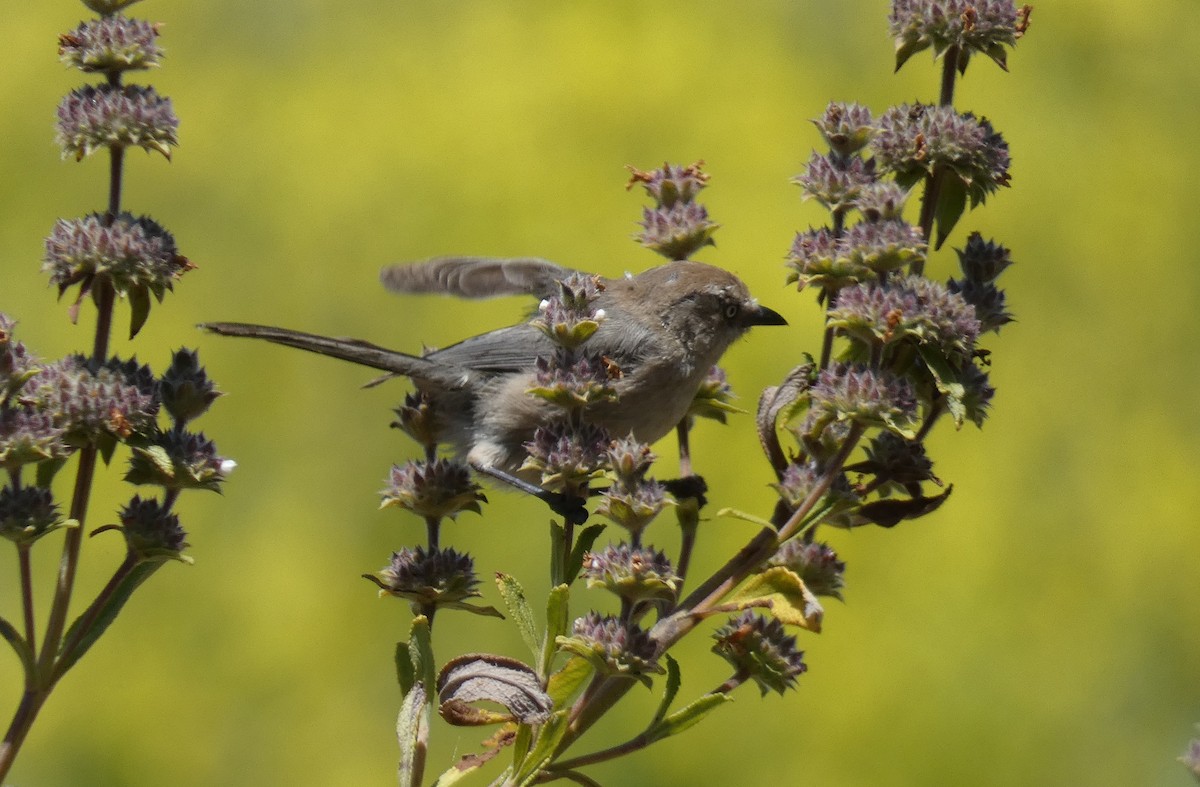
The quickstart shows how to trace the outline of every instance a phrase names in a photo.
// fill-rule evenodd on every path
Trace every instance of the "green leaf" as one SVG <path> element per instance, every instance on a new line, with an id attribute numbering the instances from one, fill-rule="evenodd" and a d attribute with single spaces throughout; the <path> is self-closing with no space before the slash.
<path id="1" fill-rule="evenodd" d="M 563 524 L 553 519 L 550 522 L 550 527 L 551 583 L 555 585 L 562 583 L 568 584 L 573 581 L 573 577 L 568 578 L 565 569 L 564 560 L 567 553 L 565 528 Z"/>
<path id="2" fill-rule="evenodd" d="M 394 660 L 397 674 L 397 678 L 402 694 L 407 694 L 417 680 L 413 664 L 412 654 L 408 642 L 397 642 L 394 654 Z"/>
<path id="3" fill-rule="evenodd" d="M 588 660 L 579 656 L 572 656 L 561 669 L 549 677 L 546 690 L 556 707 L 564 706 L 579 690 L 594 673 L 594 668 Z"/>
<path id="4" fill-rule="evenodd" d="M 965 388 L 960 381 L 960 373 L 949 362 L 942 352 L 936 347 L 923 344 L 918 347 L 919 354 L 933 377 L 937 389 L 944 397 L 944 403 L 957 428 L 962 428 L 966 415 L 966 406 L 964 400 L 966 393 Z"/>
<path id="5" fill-rule="evenodd" d="M 814 594 L 810 592 L 797 574 L 786 567 L 777 566 L 752 576 L 734 593 L 728 602 L 740 610 L 751 608 L 766 608 L 770 614 L 784 624 L 795 626 L 818 633 L 822 630 L 823 608 Z"/>
<path id="6" fill-rule="evenodd" d="M 519 785 L 530 785 L 545 765 L 550 762 L 556 750 L 569 728 L 567 710 L 556 711 L 540 728 L 538 736 L 532 748 L 517 766 L 514 782 Z"/>
<path id="7" fill-rule="evenodd" d="M 601 533 L 606 529 L 606 525 L 598 523 L 587 526 L 581 530 L 572 549 L 569 563 L 566 567 L 567 571 L 563 579 L 569 585 L 581 572 L 584 555 L 590 550 Z"/>
<path id="8" fill-rule="evenodd" d="M 51 459 L 40 462 L 36 466 L 36 485 L 45 488 L 49 488 L 55 476 L 66 464 L 66 458 L 60 458 L 56 459 Z"/>
<path id="9" fill-rule="evenodd" d="M 654 742 L 680 733 L 695 725 L 716 708 L 733 699 L 722 692 L 704 695 L 652 727 L 645 734 L 649 742 Z"/>
<path id="10" fill-rule="evenodd" d="M 127 294 L 131 309 L 130 339 L 133 339 L 144 325 L 150 313 L 151 303 L 149 290 L 143 286 L 138 286 L 131 289 Z"/>
<path id="11" fill-rule="evenodd" d="M 101 606 L 94 614 L 91 606 L 73 622 L 62 641 L 63 645 L 55 669 L 57 676 L 65 674 L 89 649 L 111 624 L 135 590 L 159 568 L 163 565 L 163 561 L 147 561 L 136 564 L 119 581 L 113 592 L 99 601 Z"/>
<path id="12" fill-rule="evenodd" d="M 773 529 L 773 526 L 771 522 L 759 516 L 730 507 L 719 509 L 716 517 L 728 517 L 748 522 Z"/>
<path id="13" fill-rule="evenodd" d="M 667 671 L 663 696 L 658 708 L 652 720 L 650 727 L 652 729 L 663 721 L 681 685 L 681 672 L 677 661 L 668 653 L 664 653 Z"/>
<path id="14" fill-rule="evenodd" d="M 428 618 L 420 614 L 413 619 L 410 629 L 409 642 L 409 654 L 412 661 L 414 675 L 417 681 L 422 683 L 431 690 L 436 684 L 436 666 L 431 641 L 431 632 Z"/>
<path id="15" fill-rule="evenodd" d="M 0 618 L 0 635 L 11 645 L 22 664 L 26 678 L 31 679 L 35 674 L 36 667 L 34 655 L 29 645 L 12 624 L 4 618 Z"/>
<path id="16" fill-rule="evenodd" d="M 557 651 L 557 638 L 566 635 L 569 625 L 569 599 L 570 593 L 569 586 L 563 583 L 551 589 L 547 601 L 546 623 L 547 622 L 546 634 L 541 647 L 541 661 L 539 667 L 540 674 L 548 675 L 554 656 Z"/>
<path id="17" fill-rule="evenodd" d="M 967 190 L 966 185 L 962 179 L 956 172 L 947 169 L 942 171 L 935 212 L 935 218 L 937 227 L 936 234 L 937 240 L 934 248 L 939 250 L 948 237 L 964 211 L 967 199 Z"/>
<path id="18" fill-rule="evenodd" d="M 915 519 L 931 513 L 941 506 L 953 489 L 952 484 L 943 493 L 929 497 L 918 495 L 908 499 L 890 498 L 865 504 L 858 509 L 857 515 L 871 523 L 889 529 L 905 519 Z"/>
<path id="19" fill-rule="evenodd" d="M 424 686 L 421 682 L 416 682 L 405 695 L 397 720 L 396 733 L 401 753 L 398 769 L 399 782 L 402 787 L 420 787 L 422 781 L 429 726 L 429 707 Z"/>
<path id="20" fill-rule="evenodd" d="M 532 612 L 523 588 L 515 578 L 508 574 L 498 573 L 495 579 L 499 591 L 511 618 L 517 626 L 522 638 L 530 649 L 535 659 L 541 655 L 541 648 L 538 639 Z"/>

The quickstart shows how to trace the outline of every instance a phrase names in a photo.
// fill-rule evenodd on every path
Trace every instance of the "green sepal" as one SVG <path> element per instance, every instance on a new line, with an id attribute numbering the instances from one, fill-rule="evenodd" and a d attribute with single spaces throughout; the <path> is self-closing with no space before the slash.
<path id="1" fill-rule="evenodd" d="M 159 568 L 163 565 L 163 561 L 142 561 L 133 566 L 125 576 L 121 578 L 113 592 L 107 596 L 86 631 L 80 630 L 92 611 L 90 607 L 73 622 L 63 638 L 61 651 L 57 660 L 55 669 L 57 677 L 65 674 L 89 649 L 111 624 L 135 590 Z"/>
<path id="2" fill-rule="evenodd" d="M 532 613 L 524 590 L 520 583 L 511 575 L 503 573 L 497 573 L 495 579 L 496 584 L 510 616 L 518 628 L 522 638 L 531 651 L 535 659 L 541 655 L 541 644 L 538 640 Z"/>

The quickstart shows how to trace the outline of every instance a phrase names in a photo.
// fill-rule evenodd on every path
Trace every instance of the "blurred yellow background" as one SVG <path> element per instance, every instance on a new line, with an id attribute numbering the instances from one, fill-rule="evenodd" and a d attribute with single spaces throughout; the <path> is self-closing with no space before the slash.
<path id="1" fill-rule="evenodd" d="M 656 261 L 630 240 L 644 196 L 624 191 L 625 166 L 707 160 L 706 204 L 722 228 L 700 259 L 736 270 L 792 327 L 752 335 L 726 358 L 744 407 L 818 343 L 819 312 L 811 297 L 784 288 L 782 260 L 795 231 L 824 219 L 788 182 L 820 141 L 810 122 L 834 98 L 872 107 L 935 97 L 938 73 L 925 52 L 893 75 L 886 2 L 485 2 L 146 0 L 132 14 L 163 22 L 164 68 L 130 81 L 148 81 L 173 99 L 182 124 L 175 160 L 130 154 L 125 205 L 162 221 L 196 265 L 132 345 L 122 339 L 129 309 L 119 309 L 117 350 L 162 368 L 172 348 L 194 345 L 226 395 L 198 425 L 240 464 L 223 495 L 187 494 L 179 506 L 197 564 L 161 570 L 51 699 L 10 776 L 13 785 L 386 785 L 395 783 L 393 646 L 410 620 L 404 604 L 380 599 L 359 574 L 383 567 L 392 550 L 423 539 L 423 526 L 403 513 L 375 511 L 388 468 L 413 450 L 388 424 L 403 383 L 362 391 L 369 371 L 286 349 L 200 335 L 201 320 L 256 320 L 418 350 L 518 320 L 527 303 L 468 304 L 388 295 L 375 282 L 381 265 L 443 253 L 537 255 L 612 275 Z M 988 116 L 1011 144 L 1013 186 L 963 218 L 949 246 L 975 228 L 1011 247 L 1017 264 L 1002 278 L 1018 321 L 990 339 L 998 397 L 986 428 L 937 433 L 930 452 L 956 493 L 934 516 L 899 527 L 829 534 L 848 566 L 846 603 L 829 602 L 824 635 L 799 635 L 811 669 L 785 699 L 748 688 L 696 730 L 591 773 L 606 785 L 716 784 L 767 785 L 1189 785 L 1177 758 L 1200 720 L 1200 492 L 1197 230 L 1200 7 L 1192 0 L 1037 4 L 1031 33 L 1009 57 L 1011 74 L 977 58 L 959 88 L 957 106 Z M 44 358 L 90 346 L 91 313 L 74 328 L 37 269 L 52 221 L 103 208 L 107 160 L 61 161 L 52 143 L 54 106 L 81 78 L 55 60 L 56 37 L 90 15 L 79 3 L 7 3 L 0 75 L 0 309 L 20 319 L 19 337 Z M 493 490 L 494 505 L 447 528 L 443 542 L 473 550 L 482 577 L 508 570 L 542 599 L 547 512 L 530 500 Z M 716 505 L 768 513 L 773 496 L 748 415 L 725 427 L 701 424 L 695 453 Z M 511 625 L 445 613 L 436 632 L 439 658 L 482 649 L 527 656 Z M 727 673 L 703 635 L 682 650 L 685 700 L 720 683 Z M 621 740 L 647 723 L 656 695 L 640 690 L 580 751 Z M 753 535 L 750 525 L 717 519 L 704 526 L 697 572 Z M 112 534 L 87 542 L 79 597 L 94 594 L 120 556 Z M 429 770 L 437 773 L 488 733 L 437 725 Z M 103 525 L 130 492 L 118 479 L 123 459 L 99 483 L 89 525 Z M 6 725 L 19 688 L 18 662 L 0 655 L 0 723 Z M 16 617 L 15 561 L 7 557 L 0 578 L 1 614 Z M 57 539 L 38 548 L 41 577 L 55 570 Z M 938 279 L 957 269 L 949 248 L 929 264 Z M 665 519 L 650 538 L 673 550 L 677 535 Z"/>

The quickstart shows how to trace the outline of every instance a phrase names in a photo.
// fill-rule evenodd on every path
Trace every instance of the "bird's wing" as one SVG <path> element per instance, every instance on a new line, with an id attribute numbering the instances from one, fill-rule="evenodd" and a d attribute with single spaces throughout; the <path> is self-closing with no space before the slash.
<path id="1" fill-rule="evenodd" d="M 538 357 L 552 357 L 558 345 L 531 324 L 522 323 L 469 338 L 453 345 L 428 353 L 424 358 L 457 368 L 486 373 L 505 373 L 532 371 Z M 605 336 L 605 327 L 603 323 L 592 341 L 585 343 L 581 349 L 602 355 L 622 368 L 631 369 L 641 362 L 652 342 L 614 343 Z"/>
<path id="2" fill-rule="evenodd" d="M 405 293 L 434 293 L 476 299 L 505 295 L 528 294 L 543 298 L 555 292 L 555 283 L 576 271 L 539 258 L 504 258 L 448 256 L 411 264 L 393 264 L 382 269 L 380 277 L 385 287 L 391 291 Z"/>
<path id="3" fill-rule="evenodd" d="M 500 329 L 466 339 L 453 345 L 430 352 L 425 357 L 429 360 L 475 371 L 490 373 L 507 373 L 533 370 L 537 357 L 552 355 L 556 346 L 547 336 L 531 325 L 523 323 Z"/>

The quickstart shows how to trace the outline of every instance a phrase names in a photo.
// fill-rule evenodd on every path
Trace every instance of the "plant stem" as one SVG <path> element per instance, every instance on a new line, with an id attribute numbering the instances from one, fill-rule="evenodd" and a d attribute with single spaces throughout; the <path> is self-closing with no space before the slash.
<path id="1" fill-rule="evenodd" d="M 31 652 L 36 654 L 36 636 L 35 615 L 32 585 L 32 578 L 30 558 L 30 545 L 20 543 L 17 547 L 18 553 L 21 593 L 23 606 L 25 629 L 25 637 Z"/>

